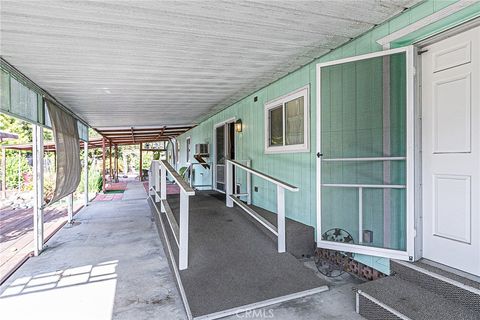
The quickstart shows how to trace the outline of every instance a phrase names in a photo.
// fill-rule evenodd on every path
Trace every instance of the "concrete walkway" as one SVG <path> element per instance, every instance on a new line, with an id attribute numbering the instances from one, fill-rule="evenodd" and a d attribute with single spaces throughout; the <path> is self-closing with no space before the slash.
<path id="1" fill-rule="evenodd" d="M 181 301 L 178 294 L 154 223 L 146 200 L 146 196 L 141 183 L 130 183 L 126 192 L 128 196 L 123 201 L 107 202 L 95 202 L 79 212 L 75 218 L 80 224 L 63 228 L 47 243 L 48 247 L 39 257 L 31 258 L 8 280 L 0 288 L 0 307 L 2 319 L 82 319 L 182 319 L 186 318 Z"/>
<path id="2" fill-rule="evenodd" d="M 142 184 L 138 182 L 129 183 L 126 191 L 127 197 L 120 201 L 94 202 L 74 217 L 79 224 L 69 227 L 65 226 L 47 243 L 48 247 L 41 255 L 30 259 L 0 287 L 0 319 L 66 320 L 151 319 L 173 320 L 187 318 L 155 226 Z M 284 320 L 299 319 L 362 319 L 354 310 L 354 296 L 351 290 L 353 283 L 349 280 L 332 286 L 330 291 L 229 317 L 229 319 L 280 319 Z"/>

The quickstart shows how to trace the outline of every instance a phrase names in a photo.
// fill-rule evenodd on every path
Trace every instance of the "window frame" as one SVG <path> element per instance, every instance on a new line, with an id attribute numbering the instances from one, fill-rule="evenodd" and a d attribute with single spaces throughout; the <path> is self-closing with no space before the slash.
<path id="1" fill-rule="evenodd" d="M 309 152 L 310 122 L 310 105 L 309 84 L 294 91 L 273 100 L 269 101 L 264 104 L 264 150 L 265 154 L 287 153 L 300 152 Z M 286 145 L 286 104 L 289 102 L 302 97 L 303 97 L 304 120 L 304 131 L 303 133 L 304 139 L 302 144 Z M 282 108 L 282 121 L 283 143 L 282 145 L 272 146 L 270 144 L 271 137 L 270 136 L 271 127 L 270 116 L 270 111 L 281 106 Z"/>

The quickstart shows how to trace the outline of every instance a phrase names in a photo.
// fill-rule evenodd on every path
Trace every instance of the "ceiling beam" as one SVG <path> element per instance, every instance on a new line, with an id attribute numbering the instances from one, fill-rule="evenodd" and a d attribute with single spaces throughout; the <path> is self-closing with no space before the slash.
<path id="1" fill-rule="evenodd" d="M 177 127 L 173 126 L 171 127 L 163 126 L 165 127 L 149 128 L 133 128 L 134 133 L 135 132 L 148 131 L 157 131 L 157 132 L 164 128 L 165 128 L 165 131 L 176 130 L 188 130 L 194 127 L 195 126 L 181 126 Z M 130 129 L 99 129 L 97 128 L 98 131 L 106 133 L 113 132 L 129 132 Z"/>

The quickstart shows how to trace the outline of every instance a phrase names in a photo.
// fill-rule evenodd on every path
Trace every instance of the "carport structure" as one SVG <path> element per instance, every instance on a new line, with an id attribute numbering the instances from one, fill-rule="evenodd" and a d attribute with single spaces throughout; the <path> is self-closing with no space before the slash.
<path id="1" fill-rule="evenodd" d="M 325 290 L 325 284 L 306 271 L 294 257 L 312 255 L 315 246 L 335 250 L 356 252 L 355 261 L 389 274 L 389 259 L 417 260 L 415 245 L 414 187 L 414 119 L 416 49 L 412 45 L 479 17 L 478 3 L 470 1 L 369 0 L 361 1 L 150 1 L 128 2 L 94 1 L 1 1 L 2 111 L 34 123 L 34 159 L 39 167 L 42 128 L 49 126 L 45 100 L 75 119 L 81 132 L 92 127 L 102 135 L 102 150 L 123 145 L 140 145 L 161 142 L 168 159 L 154 160 L 150 166 L 148 200 L 189 317 L 216 318 Z M 180 172 L 211 182 L 211 188 L 193 189 Z M 166 195 L 170 184 L 178 185 L 179 195 Z M 37 171 L 37 190 L 41 190 L 41 171 Z M 19 96 L 19 87 L 25 87 L 31 93 Z M 219 252 L 232 249 L 225 261 Z M 218 277 L 212 280 L 201 278 L 206 274 Z M 322 181 L 325 176 L 337 181 Z"/>

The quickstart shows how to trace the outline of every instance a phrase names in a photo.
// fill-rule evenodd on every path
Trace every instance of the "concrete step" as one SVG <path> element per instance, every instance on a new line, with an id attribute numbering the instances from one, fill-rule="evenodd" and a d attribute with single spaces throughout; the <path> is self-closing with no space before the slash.
<path id="1" fill-rule="evenodd" d="M 422 261 L 413 263 L 391 260 L 391 269 L 395 276 L 419 286 L 429 291 L 442 296 L 446 299 L 470 309 L 476 311 L 480 320 L 480 282 L 464 277 L 456 273 L 452 272 L 421 262 Z"/>
<path id="2" fill-rule="evenodd" d="M 363 284 L 358 286 L 356 290 L 357 308 L 357 312 L 367 319 L 374 320 L 381 320 L 413 319 L 429 320 L 456 319 L 471 320 L 480 318 L 480 313 L 463 305 L 446 298 L 442 295 L 438 294 L 397 276 L 390 276 Z"/>

